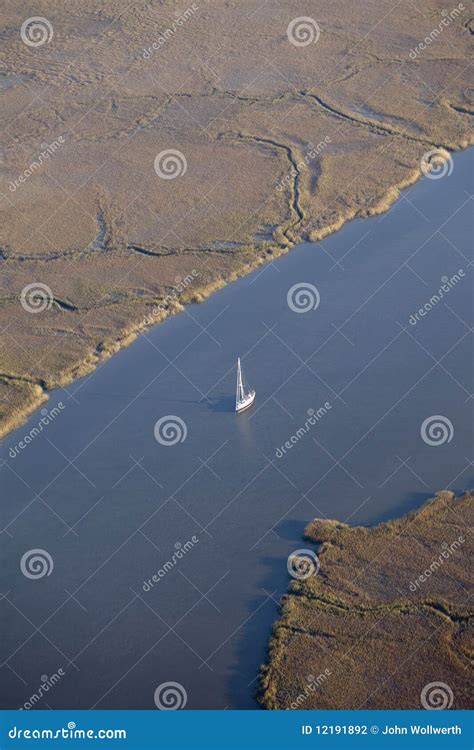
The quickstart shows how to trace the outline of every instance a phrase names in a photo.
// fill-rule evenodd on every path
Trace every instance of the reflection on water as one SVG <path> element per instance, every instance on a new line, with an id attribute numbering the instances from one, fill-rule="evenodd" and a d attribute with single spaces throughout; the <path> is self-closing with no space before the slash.
<path id="1" fill-rule="evenodd" d="M 257 436 L 251 418 L 252 415 L 250 410 L 247 410 L 237 416 L 237 424 L 242 445 L 246 453 L 250 453 L 254 449 L 256 449 L 256 444 Z"/>

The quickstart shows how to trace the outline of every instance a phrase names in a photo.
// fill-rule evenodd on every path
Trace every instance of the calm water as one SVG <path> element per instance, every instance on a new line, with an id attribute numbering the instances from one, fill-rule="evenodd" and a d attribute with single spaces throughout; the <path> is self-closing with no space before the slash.
<path id="1" fill-rule="evenodd" d="M 86 378 L 51 396 L 48 409 L 63 401 L 67 408 L 15 459 L 8 452 L 38 423 L 39 413 L 4 442 L 2 485 L 2 593 L 2 707 L 18 708 L 39 688 L 43 677 L 63 671 L 60 681 L 36 704 L 36 708 L 154 708 L 154 691 L 161 682 L 176 681 L 186 689 L 189 708 L 255 708 L 256 676 L 277 611 L 277 600 L 288 584 L 287 555 L 304 545 L 301 533 L 315 515 L 369 525 L 414 509 L 440 487 L 458 491 L 472 486 L 470 405 L 472 326 L 469 199 L 472 155 L 455 156 L 453 175 L 438 180 L 424 179 L 405 194 L 386 216 L 353 222 L 318 246 L 307 244 L 159 326 Z M 233 411 L 236 355 L 241 355 L 248 380 L 257 390 L 257 406 L 237 418 Z M 23 553 L 36 547 L 47 551 L 55 564 L 51 574 L 33 581 L 19 570 Z M 153 437 L 156 420 L 174 414 L 186 422 L 187 438 L 174 446 L 163 446 Z M 299 282 L 315 285 L 321 298 L 317 309 L 297 314 L 287 304 L 288 289 Z M 421 440 L 420 428 L 425 418 L 441 415 L 452 439 L 434 447 Z M 443 276 L 451 277 L 461 269 L 465 274 L 416 326 L 409 319 L 438 291 Z M 275 452 L 304 425 L 310 410 L 329 402 L 328 412 L 279 459 Z M 142 587 L 185 543 L 187 551 L 148 592 Z"/>

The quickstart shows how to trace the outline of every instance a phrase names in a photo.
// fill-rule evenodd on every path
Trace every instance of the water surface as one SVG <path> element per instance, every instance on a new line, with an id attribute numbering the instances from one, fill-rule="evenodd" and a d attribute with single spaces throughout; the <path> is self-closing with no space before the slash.
<path id="1" fill-rule="evenodd" d="M 470 247 L 471 153 L 455 156 L 453 175 L 439 180 L 425 179 L 405 193 L 385 216 L 352 222 L 320 244 L 306 244 L 153 329 L 86 378 L 50 396 L 48 411 L 61 401 L 66 407 L 28 447 L 13 458 L 10 451 L 39 422 L 39 412 L 4 442 L 2 474 L 2 556 L 2 707 L 18 708 L 37 690 L 43 678 L 64 670 L 61 680 L 36 704 L 36 708 L 154 708 L 154 689 L 163 682 L 176 681 L 187 690 L 187 708 L 254 708 L 258 669 L 278 610 L 277 601 L 288 585 L 287 556 L 302 545 L 303 527 L 315 516 L 334 518 L 353 524 L 371 524 L 406 513 L 443 487 L 459 491 L 472 485 L 470 409 L 472 326 Z M 237 417 L 233 412 L 236 358 L 239 354 L 258 401 L 253 409 Z M 21 555 L 36 547 L 47 551 L 55 563 L 50 575 L 34 581 L 20 571 Z M 186 440 L 164 447 L 153 437 L 156 420 L 174 414 L 186 423 Z M 286 300 L 289 288 L 303 282 L 317 287 L 320 306 L 303 314 L 292 311 Z M 451 439 L 433 447 L 422 440 L 419 428 L 431 416 L 442 416 Z M 437 293 L 444 277 L 459 277 L 443 299 L 415 324 L 409 319 Z M 180 550 L 182 556 L 153 587 L 142 586 Z M 297 430 L 325 403 L 326 414 L 304 435 Z M 280 457 L 277 449 L 289 441 L 292 446 Z"/>

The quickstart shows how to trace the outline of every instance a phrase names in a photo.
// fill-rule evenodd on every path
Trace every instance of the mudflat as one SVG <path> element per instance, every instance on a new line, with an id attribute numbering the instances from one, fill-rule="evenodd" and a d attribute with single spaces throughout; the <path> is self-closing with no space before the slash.
<path id="1" fill-rule="evenodd" d="M 291 0 L 261 4 L 248 0 L 184 4 L 117 0 L 71 6 L 50 0 L 34 3 L 20 1 L 5 7 L 2 133 L 6 144 L 3 171 L 0 324 L 2 330 L 0 384 L 0 434 L 5 434 L 46 398 L 47 391 L 86 373 L 149 326 L 259 265 L 285 252 L 301 239 L 318 240 L 353 218 L 381 212 L 427 168 L 440 169 L 449 152 L 470 145 L 474 91 L 469 83 L 468 58 L 474 24 L 463 2 L 447 10 L 442 0 L 427 0 L 420 9 L 409 2 L 330 2 L 303 18 Z"/>
<path id="2" fill-rule="evenodd" d="M 472 555 L 472 540 L 467 529 L 473 520 L 474 492 L 469 492 L 457 499 L 452 492 L 443 491 L 412 514 L 371 528 L 351 527 L 336 521 L 315 520 L 306 528 L 305 537 L 308 542 L 319 546 L 317 566 L 308 549 L 293 566 L 299 578 L 291 583 L 289 593 L 283 601 L 281 619 L 276 623 L 269 651 L 269 663 L 262 669 L 261 700 L 267 709 L 469 709 L 473 642 L 472 625 L 474 611 L 468 597 L 473 578 L 468 565 Z"/>

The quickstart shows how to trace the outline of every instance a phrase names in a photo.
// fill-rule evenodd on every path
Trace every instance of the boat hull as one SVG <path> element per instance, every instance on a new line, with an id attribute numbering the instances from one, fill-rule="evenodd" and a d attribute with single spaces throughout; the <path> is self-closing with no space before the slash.
<path id="1" fill-rule="evenodd" d="M 256 392 L 254 391 L 244 400 L 236 404 L 236 408 L 235 409 L 236 413 L 242 412 L 252 406 L 255 401 L 256 397 Z"/>

